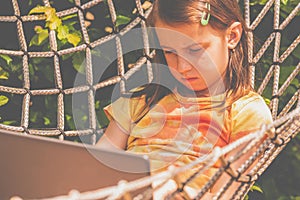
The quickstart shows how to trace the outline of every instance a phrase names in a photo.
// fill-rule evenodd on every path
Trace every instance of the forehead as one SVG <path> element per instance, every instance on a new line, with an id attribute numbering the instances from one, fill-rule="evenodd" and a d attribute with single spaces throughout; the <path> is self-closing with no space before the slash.
<path id="1" fill-rule="evenodd" d="M 221 39 L 225 34 L 220 31 L 213 29 L 210 25 L 205 26 L 201 26 L 200 23 L 178 23 L 170 25 L 163 22 L 159 20 L 155 24 L 155 29 L 159 40 L 162 47 L 175 48 L 185 48 L 192 45 L 198 44 L 202 44 L 215 41 L 217 39 Z"/>

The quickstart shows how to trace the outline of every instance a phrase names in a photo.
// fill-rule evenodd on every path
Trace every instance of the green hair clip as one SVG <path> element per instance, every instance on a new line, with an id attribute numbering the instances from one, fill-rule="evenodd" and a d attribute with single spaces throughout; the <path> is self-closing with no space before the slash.
<path id="1" fill-rule="evenodd" d="M 201 22 L 202 25 L 205 26 L 208 24 L 210 17 L 210 5 L 207 1 L 205 4 L 205 6 L 208 11 L 208 12 L 209 13 L 205 12 L 202 13 Z"/>

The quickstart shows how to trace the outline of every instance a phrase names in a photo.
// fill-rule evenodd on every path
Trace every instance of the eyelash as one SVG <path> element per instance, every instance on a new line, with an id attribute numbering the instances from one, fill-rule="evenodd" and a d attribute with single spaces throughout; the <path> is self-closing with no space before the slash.
<path id="1" fill-rule="evenodd" d="M 191 53 L 194 54 L 192 53 L 197 53 L 202 51 L 202 48 L 198 48 L 196 49 L 190 49 L 188 50 L 190 54 Z M 163 50 L 164 54 L 176 54 L 176 51 L 170 50 L 164 50 L 164 52 Z"/>
<path id="2" fill-rule="evenodd" d="M 196 53 L 201 51 L 203 49 L 200 48 L 196 48 L 198 49 L 189 49 L 189 52 L 192 53 Z"/>
<path id="3" fill-rule="evenodd" d="M 177 53 L 175 51 L 169 50 L 164 50 L 163 52 L 166 54 L 172 54 Z"/>

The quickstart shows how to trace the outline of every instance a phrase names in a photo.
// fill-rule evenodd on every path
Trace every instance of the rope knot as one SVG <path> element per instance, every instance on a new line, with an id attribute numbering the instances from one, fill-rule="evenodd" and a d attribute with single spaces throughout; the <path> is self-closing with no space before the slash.
<path id="1" fill-rule="evenodd" d="M 282 33 L 283 30 L 278 28 L 274 28 L 273 31 L 275 33 Z"/>
<path id="2" fill-rule="evenodd" d="M 18 20 L 22 22 L 23 22 L 22 17 L 19 15 L 14 15 L 17 19 Z"/>
<path id="3" fill-rule="evenodd" d="M 28 51 L 23 51 L 23 55 L 25 56 L 29 56 L 29 55 Z"/>
<path id="4" fill-rule="evenodd" d="M 280 65 L 282 63 L 278 61 L 277 62 L 273 62 L 272 65 L 276 66 L 274 65 Z"/>
<path id="5" fill-rule="evenodd" d="M 90 43 L 85 42 L 84 44 L 86 45 L 86 48 L 92 49 L 92 47 Z"/>
<path id="6" fill-rule="evenodd" d="M 137 14 L 137 18 L 138 16 L 141 20 L 146 21 L 147 20 L 145 16 L 138 12 Z"/>
<path id="7" fill-rule="evenodd" d="M 84 9 L 79 5 L 75 5 L 75 6 L 78 10 L 79 11 L 84 12 Z"/>
<path id="8" fill-rule="evenodd" d="M 63 134 L 64 138 L 66 135 L 64 130 L 60 128 L 58 130 L 62 136 Z"/>
<path id="9" fill-rule="evenodd" d="M 147 60 L 152 61 L 153 58 L 148 54 L 144 51 L 146 50 L 144 50 L 143 55 Z"/>
<path id="10" fill-rule="evenodd" d="M 57 51 L 53 50 L 51 51 L 55 54 L 53 55 L 59 57 L 59 53 Z"/>
<path id="11" fill-rule="evenodd" d="M 32 95 L 31 90 L 28 88 L 24 88 L 24 89 L 28 95 L 29 94 L 31 97 Z"/>
<path id="12" fill-rule="evenodd" d="M 24 133 L 29 134 L 30 134 L 30 133 L 27 127 L 23 126 L 22 125 L 23 131 Z"/>
<path id="13" fill-rule="evenodd" d="M 64 95 L 65 93 L 63 89 L 61 88 L 59 88 L 59 93 Z"/>
<path id="14" fill-rule="evenodd" d="M 95 87 L 94 89 L 93 85 L 88 85 L 90 92 L 91 90 L 94 94 L 96 92 Z"/>

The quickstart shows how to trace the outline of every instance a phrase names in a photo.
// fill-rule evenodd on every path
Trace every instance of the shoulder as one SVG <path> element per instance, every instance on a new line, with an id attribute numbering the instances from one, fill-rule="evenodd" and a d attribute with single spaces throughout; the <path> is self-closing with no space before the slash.
<path id="1" fill-rule="evenodd" d="M 248 134 L 250 132 L 258 130 L 263 124 L 268 124 L 272 122 L 272 118 L 270 110 L 266 104 L 263 98 L 258 94 L 254 92 L 249 92 L 249 93 L 240 98 L 233 103 L 231 109 L 231 119 L 232 131 L 230 140 L 233 141 L 243 136 Z"/>
<path id="2" fill-rule="evenodd" d="M 248 93 L 238 99 L 234 102 L 232 104 L 232 108 L 236 108 L 237 109 L 242 108 L 247 105 L 250 104 L 256 103 L 260 103 L 264 105 L 266 105 L 263 98 L 257 93 L 252 91 L 249 91 Z"/>
<path id="3" fill-rule="evenodd" d="M 260 108 L 269 112 L 269 109 L 264 100 L 262 96 L 261 96 L 255 92 L 251 91 L 249 91 L 249 92 L 232 103 L 231 107 L 232 111 L 239 112 L 242 110 L 246 109 L 250 109 L 250 108 L 254 109 L 258 109 Z"/>
<path id="4" fill-rule="evenodd" d="M 145 106 L 145 98 L 143 97 L 139 97 L 129 98 L 121 97 L 104 108 L 104 111 L 107 117 L 110 121 L 113 120 L 117 122 L 117 124 L 121 126 L 123 130 L 127 131 L 125 132 L 130 132 L 132 124 L 134 123 L 138 112 L 142 109 L 146 109 Z"/>
<path id="5" fill-rule="evenodd" d="M 124 97 L 120 97 L 120 98 L 113 102 L 104 109 L 108 110 L 107 109 L 111 110 L 116 113 L 120 112 L 125 113 L 131 114 L 138 110 L 142 107 L 144 107 L 146 103 L 145 101 L 145 97 L 143 96 L 139 97 L 129 98 Z"/>
<path id="6" fill-rule="evenodd" d="M 262 123 L 268 123 L 272 121 L 272 118 L 270 110 L 266 104 L 263 98 L 258 94 L 256 92 L 250 91 L 250 92 L 240 98 L 234 102 L 232 103 L 231 110 L 232 118 L 235 120 L 239 120 L 243 119 L 247 120 L 262 120 Z"/>

